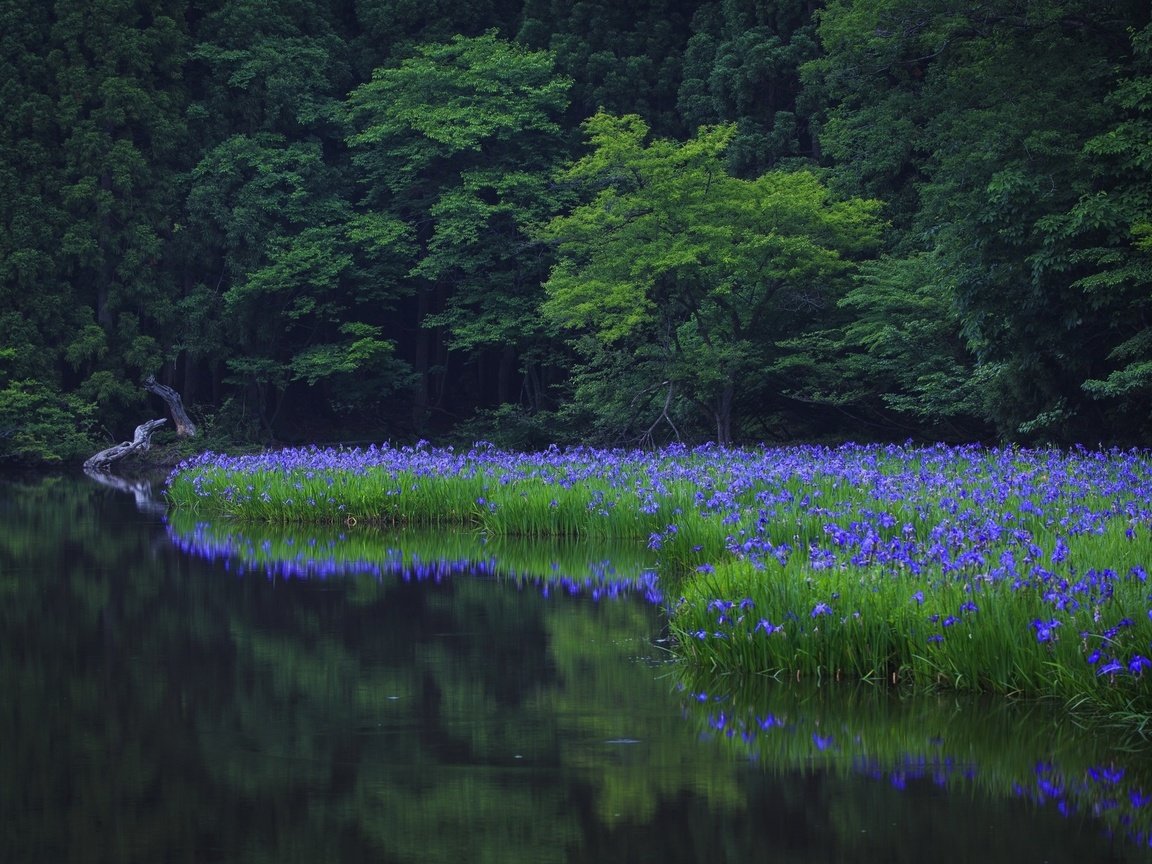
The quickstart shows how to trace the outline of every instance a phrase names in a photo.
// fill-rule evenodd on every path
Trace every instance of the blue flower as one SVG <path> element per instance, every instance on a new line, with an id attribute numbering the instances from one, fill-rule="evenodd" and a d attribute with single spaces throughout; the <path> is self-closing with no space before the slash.
<path id="1" fill-rule="evenodd" d="M 827 603 L 819 602 L 813 608 L 809 616 L 813 618 L 823 615 L 827 615 L 832 613 L 832 609 Z"/>
<path id="2" fill-rule="evenodd" d="M 784 629 L 782 625 L 774 625 L 766 618 L 762 618 L 756 625 L 753 632 L 757 632 L 763 630 L 765 634 L 770 635 L 781 631 Z"/>
<path id="3" fill-rule="evenodd" d="M 1035 630 L 1037 642 L 1044 643 L 1054 641 L 1056 637 L 1054 630 L 1062 624 L 1058 619 L 1052 619 L 1046 622 L 1040 619 L 1036 619 L 1030 623 Z"/>
<path id="4" fill-rule="evenodd" d="M 1091 779 L 1099 783 L 1103 783 L 1113 785 L 1117 784 L 1124 776 L 1124 768 L 1118 768 L 1100 767 L 1098 768 L 1088 768 L 1088 774 Z"/>

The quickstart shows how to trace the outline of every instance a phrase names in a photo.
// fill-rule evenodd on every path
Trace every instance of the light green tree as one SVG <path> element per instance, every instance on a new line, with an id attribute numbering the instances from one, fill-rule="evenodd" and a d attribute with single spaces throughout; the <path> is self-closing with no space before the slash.
<path id="1" fill-rule="evenodd" d="M 549 277 L 544 314 L 567 332 L 591 334 L 610 351 L 638 355 L 642 346 L 659 346 L 641 386 L 665 390 L 665 412 L 673 401 L 686 400 L 708 419 L 717 442 L 730 443 L 739 433 L 736 407 L 742 398 L 774 399 L 780 383 L 766 374 L 779 353 L 778 342 L 828 312 L 856 263 L 877 245 L 881 228 L 877 202 L 860 199 L 836 200 L 812 171 L 769 172 L 749 181 L 726 173 L 724 153 L 735 132 L 734 125 L 705 127 L 690 141 L 647 140 L 648 126 L 636 115 L 617 117 L 599 113 L 584 124 L 593 151 L 570 167 L 563 178 L 588 190 L 591 200 L 549 223 L 543 235 L 556 244 L 560 260 Z"/>

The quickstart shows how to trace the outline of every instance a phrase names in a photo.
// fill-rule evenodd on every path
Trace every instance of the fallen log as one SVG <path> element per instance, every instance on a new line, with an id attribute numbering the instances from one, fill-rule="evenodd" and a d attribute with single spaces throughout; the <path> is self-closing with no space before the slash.
<path id="1" fill-rule="evenodd" d="M 106 472 L 110 465 L 134 453 L 150 450 L 152 432 L 161 425 L 167 422 L 166 418 L 162 418 L 148 421 L 139 425 L 136 429 L 133 439 L 103 450 L 86 460 L 83 467 L 86 472 Z"/>
<path id="2" fill-rule="evenodd" d="M 175 430 L 178 437 L 195 437 L 198 429 L 188 416 L 184 408 L 180 394 L 175 389 L 157 382 L 154 376 L 150 376 L 144 381 L 144 388 L 164 400 L 168 407 L 175 424 Z"/>

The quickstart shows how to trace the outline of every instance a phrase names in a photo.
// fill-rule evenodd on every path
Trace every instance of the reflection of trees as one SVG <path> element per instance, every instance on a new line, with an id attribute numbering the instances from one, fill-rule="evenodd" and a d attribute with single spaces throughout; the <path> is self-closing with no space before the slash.
<path id="1" fill-rule="evenodd" d="M 313 581 L 231 576 L 222 566 L 196 563 L 156 540 L 162 527 L 141 522 L 130 497 L 60 479 L 51 485 L 4 489 L 0 549 L 6 603 L 0 613 L 0 683 L 6 695 L 0 734 L 9 743 L 0 756 L 0 823 L 17 827 L 0 840 L 0 858 L 68 860 L 323 860 L 361 853 L 396 860 L 561 860 L 599 829 L 599 813 L 620 808 L 604 802 L 632 782 L 630 813 L 645 813 L 645 774 L 659 774 L 656 794 L 675 794 L 681 770 L 648 772 L 653 753 L 694 753 L 689 730 L 666 719 L 667 686 L 633 658 L 644 651 L 657 614 L 653 607 L 578 601 L 507 583 L 458 578 L 435 584 L 367 576 Z M 644 741 L 644 762 L 608 768 L 624 750 L 605 741 L 627 735 Z M 603 714 L 634 714 L 619 730 Z"/>

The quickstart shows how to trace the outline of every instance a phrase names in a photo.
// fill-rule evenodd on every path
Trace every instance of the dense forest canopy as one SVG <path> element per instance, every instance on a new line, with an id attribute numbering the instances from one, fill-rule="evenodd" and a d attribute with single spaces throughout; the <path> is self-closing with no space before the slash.
<path id="1" fill-rule="evenodd" d="M 351 0 L 0 0 L 0 461 L 51 461 L 83 455 L 162 409 L 140 384 L 149 374 L 177 389 L 208 436 L 231 444 L 431 438 L 529 447 L 574 441 L 631 445 L 669 440 L 734 442 L 898 438 L 1138 445 L 1152 444 L 1152 28 L 1146 0 Z"/>

